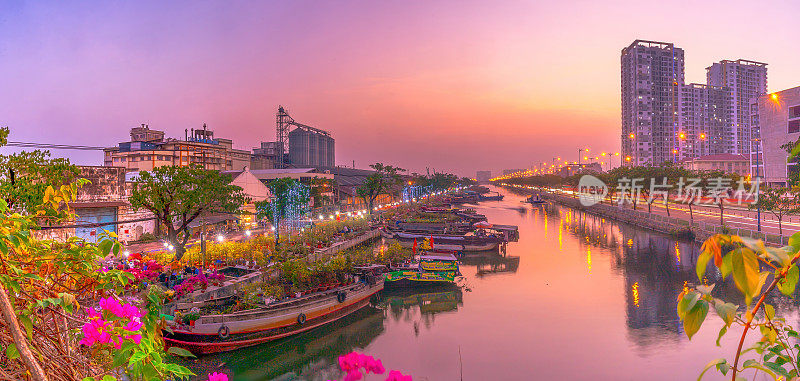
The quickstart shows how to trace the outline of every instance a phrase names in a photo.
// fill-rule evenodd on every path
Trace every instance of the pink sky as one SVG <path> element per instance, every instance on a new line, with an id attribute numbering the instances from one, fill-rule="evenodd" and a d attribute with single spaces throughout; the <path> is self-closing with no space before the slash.
<path id="1" fill-rule="evenodd" d="M 99 2 L 78 7 L 59 2 L 0 2 L 0 124 L 12 127 L 11 140 L 69 144 L 111 146 L 128 138 L 128 128 L 144 122 L 182 138 L 184 129 L 208 124 L 220 137 L 232 138 L 237 148 L 249 149 L 274 138 L 274 113 L 283 104 L 297 121 L 331 131 L 337 142 L 337 163 L 365 167 L 376 160 L 423 172 L 426 166 L 470 176 L 482 169 L 522 168 L 560 155 L 575 161 L 577 146 L 588 146 L 594 151 L 617 151 L 619 144 L 620 115 L 619 51 L 637 38 L 672 42 L 686 50 L 687 82 L 705 82 L 705 67 L 717 60 L 744 58 L 769 63 L 769 90 L 778 90 L 800 85 L 800 29 L 797 25 L 800 3 L 789 1 L 768 2 L 769 6 L 744 1 L 690 2 L 575 1 L 571 2 L 501 1 L 290 1 L 257 4 L 249 2 L 193 2 L 165 5 L 160 2 Z M 101 164 L 101 152 L 56 151 L 80 164 Z"/>

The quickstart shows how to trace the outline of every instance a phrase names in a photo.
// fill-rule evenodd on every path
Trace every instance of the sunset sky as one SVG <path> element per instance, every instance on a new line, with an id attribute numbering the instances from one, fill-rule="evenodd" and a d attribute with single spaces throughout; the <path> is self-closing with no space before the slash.
<path id="1" fill-rule="evenodd" d="M 13 141 L 109 146 L 128 139 L 129 128 L 144 122 L 170 136 L 183 137 L 183 130 L 208 124 L 218 137 L 232 138 L 236 148 L 249 149 L 274 138 L 276 108 L 283 104 L 297 121 L 331 131 L 336 140 L 337 163 L 363 167 L 378 160 L 422 172 L 426 166 L 470 176 L 482 169 L 522 168 L 560 155 L 575 161 L 579 145 L 598 151 L 619 150 L 620 110 L 620 50 L 637 38 L 673 42 L 686 51 L 687 82 L 705 82 L 705 67 L 718 60 L 744 58 L 768 63 L 769 90 L 800 86 L 800 2 L 697 1 L 407 1 L 145 2 L 24 2 L 0 0 L 0 126 L 10 126 Z M 102 151 L 53 151 L 80 164 L 102 164 Z"/>

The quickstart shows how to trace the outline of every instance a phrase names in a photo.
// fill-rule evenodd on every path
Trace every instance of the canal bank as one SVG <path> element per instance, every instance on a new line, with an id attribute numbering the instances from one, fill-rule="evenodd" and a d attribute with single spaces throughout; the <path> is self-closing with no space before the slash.
<path id="1" fill-rule="evenodd" d="M 510 188 L 511 191 L 523 194 L 539 194 L 542 198 L 571 208 L 658 232 L 678 237 L 691 238 L 701 243 L 714 234 L 730 234 L 762 240 L 770 246 L 784 246 L 788 244 L 789 235 L 768 234 L 751 229 L 740 227 L 731 227 L 708 221 L 692 221 L 681 218 L 663 215 L 658 213 L 651 213 L 646 210 L 646 206 L 641 206 L 643 210 L 635 210 L 612 204 L 607 204 L 608 200 L 591 206 L 583 206 L 575 195 L 564 194 L 542 190 L 538 191 Z"/>
<path id="2" fill-rule="evenodd" d="M 719 326 L 707 323 L 689 342 L 676 313 L 677 297 L 685 285 L 696 281 L 695 267 L 700 245 L 555 203 L 539 206 L 522 203 L 524 198 L 504 190 L 505 200 L 468 205 L 495 223 L 519 225 L 520 241 L 508 244 L 507 255 L 473 253 L 462 258 L 460 268 L 465 277 L 456 290 L 410 290 L 399 293 L 383 293 L 380 302 L 332 324 L 296 336 L 241 350 L 187 361 L 198 374 L 220 371 L 231 375 L 232 380 L 342 380 L 337 358 L 355 350 L 381 359 L 384 366 L 413 376 L 415 380 L 666 380 L 695 379 L 710 359 L 731 356 L 737 337 L 729 333 L 718 348 L 715 344 Z M 717 284 L 714 295 L 738 304 L 736 287 L 710 272 L 708 282 Z M 790 321 L 797 321 L 797 308 L 786 298 L 769 303 Z M 715 381 L 714 374 L 704 377 Z M 383 380 L 374 376 L 367 381 Z"/>

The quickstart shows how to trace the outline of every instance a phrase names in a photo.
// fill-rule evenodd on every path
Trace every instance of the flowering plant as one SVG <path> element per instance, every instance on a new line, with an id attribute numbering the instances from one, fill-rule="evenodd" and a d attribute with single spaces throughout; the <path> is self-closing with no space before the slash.
<path id="1" fill-rule="evenodd" d="M 193 292 L 197 288 L 204 290 L 210 285 L 220 286 L 224 277 L 224 276 L 215 271 L 207 276 L 203 273 L 198 274 L 187 279 L 182 283 L 174 288 L 175 296 L 175 300 Z"/>
<path id="2" fill-rule="evenodd" d="M 354 381 L 361 380 L 363 376 L 360 370 L 364 369 L 365 373 L 382 374 L 386 372 L 380 360 L 367 355 L 356 352 L 352 352 L 346 355 L 340 356 L 338 360 L 340 369 L 346 373 L 343 381 Z M 404 375 L 396 370 L 389 371 L 386 381 L 412 381 L 412 376 Z"/>
<path id="3" fill-rule="evenodd" d="M 82 330 L 85 337 L 78 343 L 91 347 L 98 343 L 101 345 L 111 345 L 116 349 L 121 349 L 123 342 L 130 340 L 136 344 L 140 344 L 142 336 L 140 332 L 142 325 L 141 319 L 142 315 L 138 308 L 131 304 L 122 304 L 113 297 L 101 298 L 99 305 L 100 309 L 99 313 L 95 308 L 88 308 L 86 310 L 89 321 L 83 325 Z"/>

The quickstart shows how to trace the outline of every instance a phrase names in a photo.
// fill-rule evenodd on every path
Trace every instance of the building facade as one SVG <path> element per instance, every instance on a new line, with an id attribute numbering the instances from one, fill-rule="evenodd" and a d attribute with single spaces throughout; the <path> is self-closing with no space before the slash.
<path id="1" fill-rule="evenodd" d="M 723 171 L 727 173 L 733 173 L 743 176 L 749 175 L 749 161 L 748 156 L 736 154 L 713 154 L 704 156 L 689 158 L 683 160 L 679 162 L 680 166 L 686 169 L 698 171 Z"/>
<path id="2" fill-rule="evenodd" d="M 627 165 L 659 165 L 665 162 L 673 162 L 689 158 L 717 154 L 749 154 L 751 143 L 758 134 L 751 115 L 752 99 L 767 92 L 766 64 L 742 59 L 720 61 L 706 68 L 707 84 L 684 84 L 684 51 L 671 43 L 637 40 L 622 50 L 621 61 L 622 96 L 622 116 L 621 143 L 623 156 Z"/>
<path id="3" fill-rule="evenodd" d="M 756 99 L 758 123 L 760 131 L 760 144 L 755 144 L 753 151 L 757 152 L 759 146 L 763 151 L 761 156 L 753 155 L 753 159 L 763 158 L 763 163 L 759 175 L 763 177 L 766 184 L 785 186 L 789 175 L 800 171 L 800 166 L 796 159 L 787 163 L 788 151 L 782 146 L 800 140 L 800 86 L 770 94 L 761 95 Z"/>
<path id="4" fill-rule="evenodd" d="M 752 138 L 750 110 L 751 101 L 760 95 L 767 93 L 767 64 L 743 59 L 733 60 L 723 60 L 713 64 L 706 69 L 707 75 L 707 83 L 712 86 L 727 88 L 730 93 L 730 102 L 731 116 L 727 132 L 729 145 L 724 148 L 727 153 L 740 154 L 748 154 L 750 150 L 750 142 Z"/>
<path id="5" fill-rule="evenodd" d="M 164 132 L 150 129 L 148 125 L 143 124 L 139 127 L 132 128 L 130 133 L 131 141 L 119 143 L 117 147 L 104 148 L 104 166 L 113 166 L 126 168 L 127 172 L 132 172 L 144 170 L 149 171 L 160 166 L 178 166 L 199 165 L 207 169 L 220 171 L 229 170 L 239 170 L 251 165 L 251 156 L 250 152 L 233 148 L 231 139 L 214 138 L 214 132 L 204 124 L 202 129 L 187 130 L 184 140 L 164 137 Z"/>
<path id="6" fill-rule="evenodd" d="M 703 84 L 692 83 L 681 87 L 680 98 L 680 108 L 678 138 L 677 157 L 683 159 L 728 152 L 733 143 L 730 139 L 727 129 L 731 118 L 731 101 L 730 93 L 727 88 L 716 87 Z"/>

